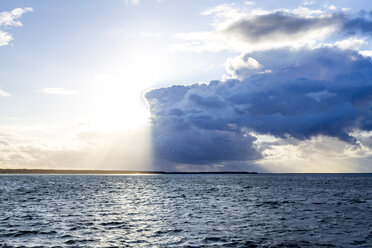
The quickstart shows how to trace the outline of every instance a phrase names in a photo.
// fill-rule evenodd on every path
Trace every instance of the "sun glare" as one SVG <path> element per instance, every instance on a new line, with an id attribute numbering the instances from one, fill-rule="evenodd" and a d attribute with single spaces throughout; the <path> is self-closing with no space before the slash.
<path id="1" fill-rule="evenodd" d="M 150 88 L 160 80 L 163 69 L 163 64 L 155 55 L 136 52 L 131 58 L 131 60 L 121 63 L 114 68 L 110 68 L 97 76 L 97 81 L 96 94 L 99 101 L 99 105 L 96 109 L 96 114 L 94 122 L 100 127 L 112 130 L 120 130 L 131 129 L 143 126 L 147 124 L 150 116 L 149 111 L 147 108 L 143 94 L 148 88 Z"/>

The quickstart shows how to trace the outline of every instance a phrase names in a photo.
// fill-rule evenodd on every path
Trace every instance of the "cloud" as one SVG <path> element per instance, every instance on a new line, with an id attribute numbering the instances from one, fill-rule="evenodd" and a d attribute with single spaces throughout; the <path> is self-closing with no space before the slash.
<path id="1" fill-rule="evenodd" d="M 226 64 L 226 70 L 229 74 L 230 73 L 232 78 L 238 78 L 240 79 L 249 77 L 249 76 L 258 72 L 262 69 L 262 65 L 248 54 L 241 54 L 243 55 L 233 58 L 228 58 Z"/>
<path id="2" fill-rule="evenodd" d="M 217 95 L 200 90 L 208 86 L 204 84 L 195 84 L 191 86 L 175 86 L 168 88 L 153 90 L 147 93 L 146 97 L 149 103 L 153 118 L 153 126 L 152 135 L 154 152 L 157 159 L 178 163 L 199 164 L 206 164 L 223 162 L 228 159 L 233 161 L 250 160 L 256 160 L 260 156 L 253 147 L 254 137 L 250 135 L 244 130 L 231 127 L 225 127 L 221 118 L 216 118 L 219 114 L 224 115 L 226 110 L 224 101 Z M 208 111 L 215 112 L 215 116 L 208 115 Z"/>
<path id="3" fill-rule="evenodd" d="M 306 49 L 292 50 L 288 48 L 257 52 L 242 55 L 236 58 L 237 62 L 229 67 L 231 75 L 242 75 L 240 79 L 229 79 L 225 81 L 212 81 L 208 84 L 181 85 L 151 90 L 146 95 L 151 112 L 153 125 L 153 143 L 155 154 L 158 159 L 179 163 L 192 164 L 203 164 L 239 161 L 253 162 L 261 158 L 263 150 L 258 147 L 259 135 L 266 135 L 283 140 L 293 139 L 301 141 L 311 140 L 315 137 L 331 137 L 352 146 L 359 145 L 359 140 L 352 135 L 355 130 L 372 131 L 372 61 L 355 51 L 331 47 L 321 47 L 316 49 Z M 261 72 L 267 70 L 266 74 Z"/>
<path id="4" fill-rule="evenodd" d="M 125 0 L 123 1 L 127 4 L 137 5 L 142 1 L 140 0 Z M 155 0 L 156 2 L 160 3 L 164 0 Z"/>
<path id="5" fill-rule="evenodd" d="M 260 145 L 265 158 L 257 162 L 260 166 L 267 169 L 272 172 L 292 172 L 304 173 L 308 172 L 333 173 L 342 173 L 369 172 L 372 170 L 371 161 L 371 149 L 361 146 L 354 146 L 332 137 L 322 136 L 318 136 L 307 140 L 296 140 L 292 138 L 284 139 L 279 139 L 269 142 L 262 142 Z"/>
<path id="6" fill-rule="evenodd" d="M 155 156 L 161 159 L 177 163 L 194 164 L 203 164 L 220 163 L 226 161 L 250 161 L 259 159 L 261 157 L 253 146 L 253 142 L 257 139 L 242 130 L 219 130 L 214 128 L 209 116 L 195 116 L 189 121 L 170 117 L 169 119 L 165 120 L 158 119 L 158 123 L 153 130 L 153 145 L 155 148 Z M 205 125 L 212 127 L 207 129 Z"/>
<path id="7" fill-rule="evenodd" d="M 175 37 L 182 41 L 176 45 L 175 49 L 194 51 L 209 51 L 214 52 L 222 50 L 243 51 L 249 51 L 268 50 L 276 48 L 289 47 L 315 47 L 330 38 L 354 35 L 369 36 L 372 31 L 372 23 L 371 16 L 363 12 L 356 15 L 351 15 L 344 11 L 335 12 L 333 6 L 331 12 L 328 12 L 301 7 L 292 10 L 288 9 L 283 9 L 268 11 L 257 9 L 251 9 L 241 10 L 233 5 L 221 5 L 203 13 L 207 15 L 211 15 L 215 18 L 214 25 L 215 29 L 211 31 L 183 33 L 179 33 Z"/>
<path id="8" fill-rule="evenodd" d="M 130 4 L 137 5 L 138 4 L 140 0 L 125 0 L 125 3 Z"/>
<path id="9" fill-rule="evenodd" d="M 310 5 L 316 4 L 314 3 L 316 2 L 311 0 L 309 1 L 305 1 L 304 4 L 305 6 Z"/>
<path id="10" fill-rule="evenodd" d="M 359 17 L 345 21 L 343 28 L 348 34 L 353 35 L 359 33 L 363 34 L 370 35 L 372 34 L 372 21 L 371 16 L 361 16 Z"/>
<path id="11" fill-rule="evenodd" d="M 25 168 L 68 169 L 111 169 L 134 170 L 151 170 L 151 156 L 149 146 L 147 143 L 148 137 L 147 130 L 140 129 L 126 132 L 115 132 L 111 133 L 100 130 L 89 129 L 80 125 L 66 126 L 10 125 L 8 126 L 0 126 L 0 168 Z M 41 139 L 46 134 L 52 136 L 53 140 L 45 139 Z"/>
<path id="12" fill-rule="evenodd" d="M 28 12 L 33 11 L 33 9 L 28 7 L 26 8 L 16 8 L 9 12 L 7 11 L 4 12 L 0 12 L 0 29 L 12 27 L 21 27 L 22 23 L 18 20 L 23 14 Z M 0 31 L 0 46 L 4 46 L 9 44 L 9 42 L 13 39 L 12 35 L 5 31 L 1 30 Z"/>
<path id="13" fill-rule="evenodd" d="M 7 97 L 11 95 L 7 92 L 1 89 L 0 90 L 0 96 L 3 97 Z"/>
<path id="14" fill-rule="evenodd" d="M 39 91 L 45 94 L 64 95 L 73 95 L 77 94 L 77 92 L 72 90 L 70 90 L 63 88 L 55 87 L 57 88 L 44 88 Z"/>
<path id="15" fill-rule="evenodd" d="M 12 36 L 8 33 L 0 30 L 0 46 L 4 46 L 10 44 L 8 43 L 12 40 Z"/>
<path id="16" fill-rule="evenodd" d="M 228 58 L 225 65 L 227 74 L 220 80 L 212 81 L 208 84 L 181 85 L 151 90 L 146 94 L 152 117 L 154 154 L 161 165 L 166 164 L 166 168 L 195 168 L 198 164 L 205 168 L 225 169 L 234 164 L 244 165 L 261 164 L 277 164 L 280 159 L 276 159 L 273 153 L 278 153 L 283 157 L 292 157 L 287 162 L 293 166 L 296 161 L 315 169 L 310 163 L 322 164 L 331 171 L 342 171 L 337 164 L 342 164 L 335 156 L 328 167 L 321 163 L 333 148 L 338 157 L 347 158 L 364 158 L 367 162 L 371 154 L 369 138 L 357 134 L 372 131 L 372 64 L 368 44 L 372 29 L 372 12 L 364 11 L 353 13 L 346 9 L 327 4 L 322 10 L 299 7 L 295 9 L 278 9 L 269 11 L 246 5 L 239 7 L 235 4 L 223 4 L 201 13 L 213 17 L 212 30 L 198 32 L 178 33 L 175 37 L 180 40 L 175 49 L 187 51 L 206 51 L 215 52 L 226 50 L 243 53 L 239 56 Z M 309 151 L 309 159 L 304 163 L 306 151 Z M 275 139 L 275 142 L 267 142 L 266 139 Z M 314 1 L 306 1 L 310 6 Z M 349 168 L 357 169 L 349 164 Z"/>
<path id="17" fill-rule="evenodd" d="M 316 35 L 315 38 L 321 34 L 329 32 L 341 25 L 344 18 L 342 14 L 335 14 L 330 16 L 308 17 L 286 12 L 277 11 L 272 13 L 252 16 L 235 22 L 225 28 L 222 32 L 227 36 L 232 36 L 245 41 L 250 44 L 255 44 L 264 42 L 268 40 L 271 42 L 281 42 L 289 43 L 292 39 L 296 40 L 309 39 L 311 35 Z"/>
<path id="18" fill-rule="evenodd" d="M 33 9 L 28 7 L 26 8 L 16 8 L 9 12 L 0 12 L 0 26 L 22 26 L 22 23 L 18 20 L 23 14 L 28 12 L 33 11 Z"/>

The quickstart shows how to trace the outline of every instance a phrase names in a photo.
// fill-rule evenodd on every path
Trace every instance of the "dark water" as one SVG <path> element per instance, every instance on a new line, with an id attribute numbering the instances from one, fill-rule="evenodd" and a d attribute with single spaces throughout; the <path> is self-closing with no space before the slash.
<path id="1" fill-rule="evenodd" d="M 119 176 L 76 176 L 64 175 L 0 176 L 0 247 L 168 247 L 361 247 L 372 247 L 372 174 L 324 175 L 304 174 L 282 175 L 258 174 L 260 175 L 163 175 Z"/>

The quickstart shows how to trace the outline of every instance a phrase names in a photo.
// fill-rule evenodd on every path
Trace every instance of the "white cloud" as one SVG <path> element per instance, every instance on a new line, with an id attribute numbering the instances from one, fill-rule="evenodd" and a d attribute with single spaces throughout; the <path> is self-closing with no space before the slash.
<path id="1" fill-rule="evenodd" d="M 77 92 L 72 90 L 68 90 L 68 89 L 56 87 L 57 88 L 43 88 L 40 92 L 44 93 L 45 94 L 63 95 L 73 95 L 77 94 Z"/>
<path id="2" fill-rule="evenodd" d="M 305 1 L 304 4 L 305 6 L 310 5 L 316 4 L 315 3 L 315 1 L 311 0 L 307 0 L 309 1 Z"/>
<path id="3" fill-rule="evenodd" d="M 343 49 L 347 49 L 354 50 L 358 51 L 362 45 L 364 45 L 368 43 L 363 39 L 354 37 L 350 37 L 350 38 L 343 40 L 335 42 L 335 45 L 340 48 Z"/>
<path id="4" fill-rule="evenodd" d="M 88 127 L 76 126 L 56 126 L 40 125 L 41 126 L 20 125 L 0 126 L 0 168 L 14 168 L 75 169 L 112 169 L 135 170 L 146 170 L 151 164 L 151 154 L 149 143 L 149 131 L 146 129 L 139 129 L 133 132 L 121 133 L 110 133 L 97 130 L 92 130 Z M 46 138 L 46 135 L 54 138 L 52 139 Z"/>
<path id="5" fill-rule="evenodd" d="M 330 5 L 327 7 L 331 10 L 337 10 L 337 7 L 334 5 Z"/>
<path id="6" fill-rule="evenodd" d="M 125 3 L 128 4 L 136 5 L 140 3 L 142 1 L 140 0 L 124 0 Z M 155 0 L 156 2 L 160 3 L 164 0 Z"/>
<path id="7" fill-rule="evenodd" d="M 230 75 L 231 73 L 231 78 L 236 78 L 241 79 L 249 77 L 252 74 L 259 72 L 262 68 L 263 66 L 255 59 L 251 57 L 247 54 L 243 54 L 239 56 L 234 58 L 228 58 L 226 64 L 226 70 Z"/>
<path id="8" fill-rule="evenodd" d="M 9 12 L 5 11 L 6 12 L 0 12 L 0 26 L 13 26 L 17 27 L 22 26 L 22 23 L 18 20 L 24 13 L 28 12 L 33 11 L 33 9 L 28 7 L 29 8 L 16 8 Z"/>
<path id="9" fill-rule="evenodd" d="M 0 90 L 0 96 L 3 97 L 7 97 L 11 95 L 7 92 L 1 89 Z"/>
<path id="10" fill-rule="evenodd" d="M 12 36 L 8 33 L 0 30 L 0 46 L 4 46 L 10 44 L 8 43 L 12 40 Z"/>
<path id="11" fill-rule="evenodd" d="M 360 51 L 359 53 L 366 57 L 372 57 L 372 50 L 363 50 L 365 51 Z"/>
<path id="12" fill-rule="evenodd" d="M 221 29 L 227 26 L 231 23 L 245 17 L 248 10 L 249 9 L 243 8 L 236 8 L 234 3 L 230 4 L 222 4 L 215 7 L 202 12 L 202 15 L 212 15 L 214 19 L 214 21 L 213 25 L 217 28 Z"/>
<path id="13" fill-rule="evenodd" d="M 257 146 L 264 150 L 264 158 L 258 162 L 262 167 L 272 172 L 295 172 L 302 173 L 306 172 L 337 173 L 364 172 L 369 172 L 371 169 L 370 156 L 372 155 L 372 151 L 368 147 L 358 146 L 352 146 L 344 142 L 331 137 L 323 136 L 318 136 L 306 141 L 301 141 L 290 138 L 266 142 L 260 140 L 258 135 Z M 367 165 L 363 166 L 359 166 L 364 161 L 368 161 Z M 368 136 L 372 135 L 369 131 Z"/>
<path id="14" fill-rule="evenodd" d="M 325 99 L 332 97 L 337 96 L 335 93 L 331 93 L 325 90 L 324 91 L 312 92 L 306 94 L 306 96 L 307 96 L 313 99 L 317 102 L 319 102 Z"/>
<path id="15" fill-rule="evenodd" d="M 241 52 L 247 52 L 285 47 L 294 47 L 313 46 L 328 37 L 336 31 L 342 29 L 345 17 L 342 13 L 333 14 L 318 10 L 314 10 L 302 7 L 294 9 L 279 9 L 270 11 L 259 9 L 239 8 L 232 4 L 223 4 L 202 13 L 205 15 L 212 15 L 214 30 L 197 32 L 179 33 L 175 37 L 181 41 L 175 47 L 175 49 L 193 51 L 209 51 L 214 52 L 224 50 L 229 50 Z"/>
<path id="16" fill-rule="evenodd" d="M 134 4 L 135 5 L 139 3 L 139 0 L 125 0 L 125 3 L 130 4 Z"/>
<path id="17" fill-rule="evenodd" d="M 28 12 L 33 11 L 33 9 L 29 7 L 25 8 L 16 8 L 9 12 L 8 11 L 0 12 L 0 28 L 3 27 L 7 28 L 12 27 L 21 27 L 22 23 L 18 20 L 24 13 Z M 9 42 L 13 39 L 11 34 L 2 30 L 0 30 L 0 46 L 4 46 L 9 44 Z"/>

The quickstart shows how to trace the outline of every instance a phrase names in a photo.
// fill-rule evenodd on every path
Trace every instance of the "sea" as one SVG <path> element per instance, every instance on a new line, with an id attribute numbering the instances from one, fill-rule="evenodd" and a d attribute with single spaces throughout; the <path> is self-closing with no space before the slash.
<path id="1" fill-rule="evenodd" d="M 368 247 L 372 247 L 372 174 L 285 174 L 201 175 L 0 175 L 0 247 Z"/>

